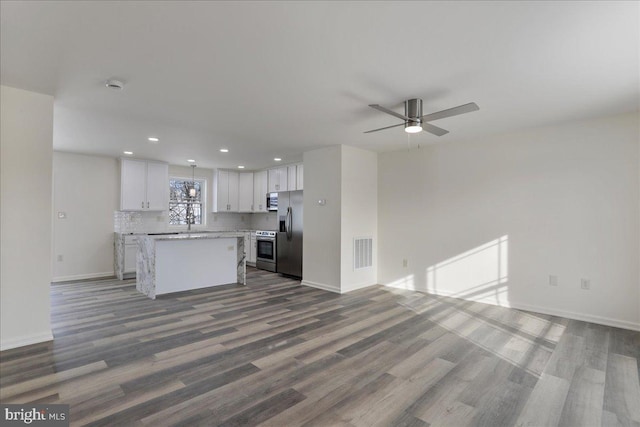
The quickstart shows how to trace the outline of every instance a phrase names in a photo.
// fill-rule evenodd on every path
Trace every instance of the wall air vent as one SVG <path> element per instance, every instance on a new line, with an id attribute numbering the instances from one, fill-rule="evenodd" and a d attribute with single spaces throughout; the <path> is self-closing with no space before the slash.
<path id="1" fill-rule="evenodd" d="M 365 268 L 370 268 L 373 264 L 373 241 L 372 237 L 362 237 L 358 238 L 354 238 L 354 270 Z"/>

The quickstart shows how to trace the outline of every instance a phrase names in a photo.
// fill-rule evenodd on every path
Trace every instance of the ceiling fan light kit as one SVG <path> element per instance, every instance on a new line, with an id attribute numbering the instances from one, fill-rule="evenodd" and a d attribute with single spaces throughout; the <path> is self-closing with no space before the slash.
<path id="1" fill-rule="evenodd" d="M 409 122 L 405 123 L 405 132 L 410 133 L 417 133 L 422 131 L 422 126 L 417 122 Z"/>
<path id="2" fill-rule="evenodd" d="M 441 136 L 447 134 L 447 130 L 432 125 L 427 122 L 479 110 L 479 107 L 473 102 L 426 115 L 422 115 L 422 99 L 416 98 L 404 101 L 405 110 L 405 114 L 402 115 L 377 104 L 369 104 L 370 107 L 404 120 L 404 123 L 385 127 L 364 132 L 365 133 L 370 133 L 404 125 L 405 132 L 410 133 L 417 133 L 423 130 L 437 136 Z"/>

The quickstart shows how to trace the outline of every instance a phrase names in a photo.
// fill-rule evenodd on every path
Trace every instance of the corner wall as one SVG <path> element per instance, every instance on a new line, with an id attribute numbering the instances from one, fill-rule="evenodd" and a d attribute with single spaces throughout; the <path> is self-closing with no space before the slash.
<path id="1" fill-rule="evenodd" d="M 377 211 L 378 201 L 378 157 L 377 153 L 348 146 L 342 146 L 341 215 L 341 292 L 346 292 L 377 284 L 377 237 L 378 219 Z M 372 266 L 355 270 L 354 265 L 354 238 L 373 238 Z"/>
<path id="2" fill-rule="evenodd" d="M 53 205 L 53 281 L 74 280 L 114 275 L 114 211 L 119 209 L 119 171 L 118 160 L 114 158 L 59 152 L 53 152 Z M 58 213 L 63 213 L 66 218 L 59 218 Z"/>
<path id="3" fill-rule="evenodd" d="M 377 230 L 378 226 L 377 213 L 377 153 L 343 145 L 324 148 L 304 153 L 305 182 L 304 197 L 303 279 L 301 284 L 341 293 L 377 284 Z M 354 238 L 371 237 L 373 241 L 373 262 L 372 267 L 354 270 Z M 319 204 L 320 199 L 326 204 Z"/>
<path id="4" fill-rule="evenodd" d="M 638 114 L 628 114 L 610 118 L 578 122 L 487 138 L 458 142 L 443 142 L 420 149 L 381 154 L 379 160 L 379 280 L 383 284 L 546 313 L 633 329 L 640 329 L 639 245 L 640 207 Z M 581 290 L 581 278 L 590 280 L 591 290 Z M 549 286 L 550 276 L 557 276 L 558 286 Z"/>
<path id="5" fill-rule="evenodd" d="M 340 256 L 341 232 L 341 146 L 333 146 L 304 153 L 304 176 L 303 229 L 303 279 L 302 284 L 336 292 L 340 292 L 341 260 Z M 327 200 L 325 205 L 318 205 L 320 199 Z"/>
<path id="6" fill-rule="evenodd" d="M 53 97 L 9 87 L 0 86 L 0 235 L 0 346 L 1 350 L 52 340 L 50 321 L 50 301 L 52 222 Z"/>

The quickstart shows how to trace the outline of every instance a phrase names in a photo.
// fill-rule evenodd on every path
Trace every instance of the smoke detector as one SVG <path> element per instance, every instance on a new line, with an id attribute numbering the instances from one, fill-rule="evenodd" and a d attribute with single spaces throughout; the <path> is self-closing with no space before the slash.
<path id="1" fill-rule="evenodd" d="M 113 79 L 108 79 L 105 84 L 107 88 L 113 89 L 116 90 L 122 90 L 124 86 L 124 83 L 121 81 Z"/>

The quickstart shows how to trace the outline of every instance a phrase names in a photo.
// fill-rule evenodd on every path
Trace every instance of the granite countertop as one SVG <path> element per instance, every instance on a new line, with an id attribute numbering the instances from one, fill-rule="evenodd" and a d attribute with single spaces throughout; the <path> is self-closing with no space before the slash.
<path id="1" fill-rule="evenodd" d="M 196 232 L 175 234 L 155 235 L 144 235 L 146 234 L 138 235 L 143 238 L 156 241 L 161 240 L 182 240 L 205 239 L 227 238 L 240 237 L 244 237 L 245 232 L 237 231 L 222 231 L 220 232 Z"/>
<path id="2" fill-rule="evenodd" d="M 239 229 L 235 230 L 202 230 L 182 231 L 184 230 L 176 231 L 152 232 L 115 232 L 116 234 L 123 235 L 148 236 L 151 235 L 151 237 L 158 236 L 163 236 L 191 234 L 203 234 L 226 233 L 238 233 L 255 232 L 255 229 Z"/>

